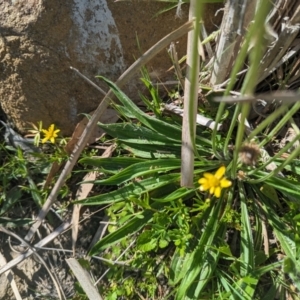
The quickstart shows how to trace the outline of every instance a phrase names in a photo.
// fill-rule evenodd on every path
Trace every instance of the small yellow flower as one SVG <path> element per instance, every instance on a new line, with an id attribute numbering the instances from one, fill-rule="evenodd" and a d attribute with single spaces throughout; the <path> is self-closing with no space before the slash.
<path id="1" fill-rule="evenodd" d="M 216 172 L 215 174 L 208 173 L 204 173 L 202 178 L 199 179 L 200 188 L 200 191 L 209 191 L 210 194 L 216 196 L 214 197 L 220 198 L 222 188 L 227 188 L 231 186 L 232 182 L 231 181 L 226 179 L 226 177 L 223 177 L 226 169 L 225 166 L 221 166 Z"/>
<path id="2" fill-rule="evenodd" d="M 46 143 L 49 139 L 50 140 L 52 144 L 53 143 L 55 142 L 55 138 L 59 135 L 56 134 L 61 131 L 58 129 L 54 130 L 54 124 L 51 124 L 49 128 L 47 129 L 49 130 L 43 129 L 42 130 L 42 131 L 45 135 L 44 140 L 43 138 L 42 143 Z"/>

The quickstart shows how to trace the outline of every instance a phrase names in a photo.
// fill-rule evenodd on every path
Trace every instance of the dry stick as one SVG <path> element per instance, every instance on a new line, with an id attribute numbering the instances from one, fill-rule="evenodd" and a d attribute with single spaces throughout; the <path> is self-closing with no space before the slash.
<path id="1" fill-rule="evenodd" d="M 17 239 L 27 246 L 30 250 L 26 252 L 28 253 L 31 251 L 32 255 L 34 253 L 39 259 L 41 263 L 45 268 L 53 282 L 58 294 L 59 299 L 66 299 L 65 295 L 62 292 L 59 285 L 54 276 L 50 270 L 42 257 L 37 253 L 36 249 L 29 244 L 24 240 L 16 234 L 5 228 L 1 226 L 0 229 L 0 231 L 5 233 L 8 235 L 12 236 L 16 239 Z"/>
<path id="2" fill-rule="evenodd" d="M 64 223 L 63 223 L 50 234 L 46 237 L 33 246 L 34 248 L 38 249 L 52 241 L 54 239 L 60 234 L 69 228 L 71 224 L 68 222 Z M 2 267 L 0 269 L 0 275 L 17 265 L 27 258 L 37 252 L 35 251 L 34 251 L 30 248 L 25 252 L 21 254 L 17 257 L 12 260 Z M 2 226 L 0 226 L 0 231 L 4 232 Z M 24 243 L 25 247 L 28 244 Z"/>
<path id="3" fill-rule="evenodd" d="M 182 136 L 181 159 L 181 187 L 194 187 L 193 183 L 194 159 L 194 149 L 196 126 L 197 101 L 198 95 L 198 87 L 199 65 L 200 58 L 198 52 L 198 37 L 195 37 L 197 29 L 196 25 L 194 29 L 188 33 L 187 50 L 187 56 L 186 60 L 187 68 L 187 73 L 185 81 L 184 100 L 184 110 L 182 124 Z M 197 0 L 191 0 L 190 3 L 189 16 L 189 20 L 196 20 L 197 8 Z"/>
<path id="4" fill-rule="evenodd" d="M 89 121 L 84 130 L 69 159 L 66 164 L 46 201 L 39 213 L 35 222 L 30 229 L 25 238 L 25 240 L 29 241 L 37 230 L 50 209 L 52 205 L 55 201 L 62 186 L 71 172 L 80 155 L 87 143 L 91 134 L 96 126 L 99 119 L 106 109 L 109 104 L 109 99 L 113 94 L 111 90 L 110 90 L 103 99 Z M 153 46 L 146 52 L 123 73 L 116 82 L 117 87 L 121 87 L 128 82 L 139 69 L 147 63 L 158 53 L 169 45 L 172 41 L 181 37 L 193 28 L 193 22 L 188 22 L 166 36 Z"/>

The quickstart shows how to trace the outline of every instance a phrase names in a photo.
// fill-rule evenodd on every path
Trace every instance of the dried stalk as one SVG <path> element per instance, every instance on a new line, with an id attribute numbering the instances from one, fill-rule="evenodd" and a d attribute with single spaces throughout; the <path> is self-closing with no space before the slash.
<path id="1" fill-rule="evenodd" d="M 51 271 L 48 267 L 43 258 L 37 253 L 36 249 L 29 244 L 24 240 L 16 234 L 7 229 L 3 227 L 0 227 L 0 230 L 8 235 L 12 236 L 16 239 L 20 241 L 22 243 L 26 245 L 30 249 L 26 252 L 29 253 L 30 251 L 32 255 L 34 253 L 41 263 L 45 268 L 49 275 L 57 291 L 59 299 L 62 300 L 62 299 L 66 299 L 65 295 L 62 293 L 60 284 L 59 283 L 55 278 Z M 8 265 L 7 263 L 6 267 Z M 2 267 L 1 270 L 3 269 Z"/>
<path id="2" fill-rule="evenodd" d="M 185 82 L 184 101 L 184 111 L 182 125 L 182 137 L 181 160 L 181 186 L 188 187 L 193 187 L 194 158 L 196 122 L 195 122 L 197 110 L 198 92 L 199 63 L 200 59 L 198 52 L 198 41 L 200 30 L 200 25 L 197 20 L 200 19 L 202 4 L 197 0 L 190 0 L 189 20 L 194 20 L 195 29 L 188 33 L 187 50 L 187 57 L 186 61 L 187 65 L 187 73 Z"/>
<path id="3" fill-rule="evenodd" d="M 54 232 L 53 232 L 42 240 L 40 241 L 32 247 L 32 249 L 28 249 L 28 250 L 9 262 L 4 266 L 0 268 L 0 275 L 10 269 L 17 265 L 27 258 L 37 252 L 33 250 L 35 248 L 39 248 L 47 244 L 54 239 L 60 234 L 69 228 L 71 224 L 69 222 L 65 222 L 57 228 L 56 228 Z M 0 231 L 6 232 L 4 227 L 0 226 Z M 26 242 L 24 244 L 26 247 Z"/>
<path id="4" fill-rule="evenodd" d="M 100 295 L 97 289 L 93 284 L 91 280 L 91 278 L 87 271 L 81 266 L 75 258 L 68 258 L 70 259 L 66 259 L 66 261 L 75 276 L 88 297 L 88 299 L 98 300 L 102 300 L 103 299 Z"/>

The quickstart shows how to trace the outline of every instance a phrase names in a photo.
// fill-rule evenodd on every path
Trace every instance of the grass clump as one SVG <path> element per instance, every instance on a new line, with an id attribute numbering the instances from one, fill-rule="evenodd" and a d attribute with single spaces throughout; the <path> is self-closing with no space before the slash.
<path id="1" fill-rule="evenodd" d="M 116 147 L 113 157 L 84 156 L 78 161 L 84 168 L 98 172 L 99 177 L 91 182 L 97 187 L 104 187 L 104 192 L 73 202 L 78 205 L 106 207 L 106 214 L 108 221 L 107 234 L 93 245 L 84 264 L 91 270 L 100 293 L 106 299 L 299 299 L 300 284 L 299 277 L 299 209 L 300 205 L 299 166 L 299 147 L 294 147 L 300 136 L 296 119 L 300 106 L 297 93 L 279 92 L 273 93 L 270 86 L 279 91 L 283 85 L 275 81 L 270 71 L 275 64 L 266 64 L 277 45 L 269 37 L 277 8 L 267 1 L 259 1 L 257 5 L 243 3 L 243 10 L 252 9 L 252 17 L 245 23 L 227 24 L 229 12 L 238 13 L 239 7 L 228 1 L 213 61 L 207 62 L 203 56 L 200 62 L 200 71 L 195 72 L 198 63 L 193 64 L 193 59 L 187 58 L 192 84 L 191 92 L 183 109 L 188 109 L 198 104 L 198 94 L 194 100 L 192 89 L 202 87 L 200 108 L 196 110 L 190 109 L 187 118 L 183 113 L 183 119 L 169 110 L 144 69 L 142 81 L 149 91 L 150 97 L 142 96 L 146 109 L 141 109 L 114 83 L 101 76 L 119 101 L 112 104 L 122 117 L 122 122 L 111 124 L 97 123 Z M 235 44 L 227 44 L 223 39 L 229 25 L 240 33 Z M 93 265 L 91 257 L 102 261 L 101 273 L 91 269 Z M 293 129 L 283 145 L 279 146 L 284 128 Z M 192 164 L 182 166 L 184 155 L 192 155 Z M 182 179 L 188 173 L 193 182 L 186 185 Z M 183 131 L 188 140 L 189 150 L 184 150 Z M 198 61 L 198 46 L 191 52 Z M 235 57 L 228 60 L 228 50 L 233 51 Z M 294 80 L 298 79 L 288 73 L 286 81 Z M 203 117 L 199 112 L 207 117 L 196 126 L 197 121 Z M 78 299 L 84 298 L 78 286 Z M 276 33 L 277 42 L 281 42 L 281 35 Z M 258 111 L 260 102 L 263 106 L 263 111 Z M 226 71 L 219 69 L 222 62 Z M 190 45 L 199 45 L 194 39 Z M 292 41 L 287 50 L 293 49 Z M 285 71 L 290 69 L 286 62 Z M 259 101 L 255 96 L 260 93 Z M 191 39 L 198 38 L 191 34 Z"/>
<path id="2" fill-rule="evenodd" d="M 156 93 L 153 99 L 145 101 L 148 111 L 143 112 L 118 88 L 111 82 L 103 78 L 121 103 L 119 110 L 126 121 L 120 124 L 98 125 L 116 140 L 121 152 L 118 158 L 104 158 L 84 159 L 80 162 L 95 167 L 101 165 L 107 175 L 119 161 L 128 159 L 128 166 L 123 165 L 118 172 L 94 183 L 102 185 L 116 185 L 116 190 L 79 201 L 83 205 L 111 204 L 107 212 L 113 223 L 109 228 L 109 234 L 95 244 L 89 255 L 102 255 L 114 262 L 122 252 L 123 267 L 110 267 L 108 284 L 112 279 L 116 283 L 112 289 L 103 288 L 101 292 L 112 299 L 117 299 L 121 294 L 129 298 L 142 297 L 149 299 L 232 299 L 297 298 L 299 288 L 299 258 L 298 243 L 299 227 L 297 223 L 300 194 L 297 169 L 299 149 L 295 148 L 284 162 L 281 157 L 299 138 L 298 134 L 277 153 L 266 151 L 286 124 L 290 124 L 299 109 L 299 102 L 280 106 L 270 111 L 266 118 L 253 126 L 247 119 L 252 108 L 258 81 L 257 74 L 262 72 L 261 64 L 268 50 L 265 46 L 265 21 L 273 7 L 268 3 L 261 1 L 241 43 L 241 47 L 235 60 L 223 96 L 229 95 L 240 85 L 239 91 L 241 95 L 251 95 L 250 99 L 240 103 L 239 98 L 229 98 L 233 104 L 228 107 L 222 99 L 215 114 L 208 115 L 216 124 L 213 130 L 198 126 L 194 141 L 193 188 L 181 186 L 181 125 L 176 118 L 157 111 L 157 102 L 163 104 Z M 246 60 L 248 65 L 243 81 L 237 80 Z M 220 95 L 213 86 L 204 96 Z M 132 286 L 123 293 L 124 287 L 119 286 L 123 281 Z M 222 178 L 225 172 L 227 179 L 226 185 L 222 186 Z M 223 130 L 216 129 L 222 118 Z"/>

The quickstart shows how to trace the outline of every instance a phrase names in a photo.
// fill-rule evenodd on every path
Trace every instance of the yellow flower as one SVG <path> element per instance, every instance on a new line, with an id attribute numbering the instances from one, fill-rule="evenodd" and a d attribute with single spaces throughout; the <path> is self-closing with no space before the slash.
<path id="1" fill-rule="evenodd" d="M 226 179 L 226 177 L 223 177 L 226 169 L 225 166 L 221 166 L 216 172 L 215 174 L 208 173 L 204 173 L 202 178 L 199 179 L 200 188 L 200 191 L 205 191 L 209 190 L 209 193 L 214 195 L 215 197 L 220 198 L 222 188 L 227 188 L 231 186 L 232 182 L 231 181 Z"/>
<path id="2" fill-rule="evenodd" d="M 51 124 L 49 128 L 47 129 L 49 130 L 43 129 L 42 130 L 42 131 L 45 135 L 44 140 L 43 138 L 42 143 L 46 143 L 49 139 L 50 140 L 52 144 L 53 143 L 55 142 L 55 138 L 59 135 L 56 134 L 61 130 L 58 129 L 54 130 L 54 124 Z"/>

